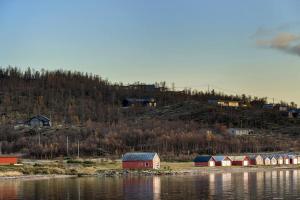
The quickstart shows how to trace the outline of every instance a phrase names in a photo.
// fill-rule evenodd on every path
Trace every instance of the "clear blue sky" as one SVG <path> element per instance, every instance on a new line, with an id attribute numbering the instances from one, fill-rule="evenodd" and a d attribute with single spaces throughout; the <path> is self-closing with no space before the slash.
<path id="1" fill-rule="evenodd" d="M 106 0 L 88 0 L 84 1 L 68 0 L 51 0 L 47 1 L 29 0 L 0 0 L 0 65 L 4 67 L 8 65 L 18 66 L 24 69 L 29 66 L 36 69 L 68 69 L 94 73 L 113 81 L 128 83 L 138 81 L 149 83 L 164 80 L 179 87 L 193 87 L 199 89 L 205 89 L 209 83 L 214 88 L 229 93 L 244 93 L 259 96 L 273 97 L 277 100 L 295 101 L 300 105 L 300 48 L 299 44 L 300 28 L 300 1 L 270 1 L 253 0 L 249 1 L 233 0 L 224 1 L 174 0 Z"/>

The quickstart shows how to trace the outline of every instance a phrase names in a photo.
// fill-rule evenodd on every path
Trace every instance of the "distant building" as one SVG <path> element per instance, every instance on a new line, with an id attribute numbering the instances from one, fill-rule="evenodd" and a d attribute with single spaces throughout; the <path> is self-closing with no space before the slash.
<path id="1" fill-rule="evenodd" d="M 18 160 L 18 156 L 8 155 L 0 155 L 0 165 L 10 165 L 17 164 Z"/>
<path id="2" fill-rule="evenodd" d="M 283 159 L 283 164 L 287 165 L 290 164 L 290 160 L 289 156 L 285 154 L 286 155 L 282 155 Z"/>
<path id="3" fill-rule="evenodd" d="M 290 164 L 298 164 L 298 160 L 297 156 L 293 155 L 290 155 L 288 156 L 290 160 Z"/>
<path id="4" fill-rule="evenodd" d="M 227 131 L 227 133 L 233 136 L 238 136 L 247 135 L 254 134 L 254 131 L 251 129 L 235 128 L 229 128 Z"/>
<path id="5" fill-rule="evenodd" d="M 232 107 L 236 108 L 240 106 L 239 102 L 237 101 L 233 101 L 217 100 L 208 100 L 209 105 L 210 104 L 217 105 L 223 107 Z"/>
<path id="6" fill-rule="evenodd" d="M 279 165 L 285 164 L 284 163 L 284 161 L 282 156 L 280 155 L 276 155 L 277 163 Z"/>
<path id="7" fill-rule="evenodd" d="M 278 110 L 283 112 L 288 111 L 288 107 L 286 106 L 280 106 L 279 105 Z"/>
<path id="8" fill-rule="evenodd" d="M 271 155 L 270 157 L 269 155 L 270 160 L 270 164 L 273 165 L 277 165 L 277 159 L 275 155 Z"/>
<path id="9" fill-rule="evenodd" d="M 197 167 L 203 166 L 207 166 L 211 167 L 216 166 L 216 165 L 215 161 L 216 162 L 213 156 L 207 155 L 199 155 L 201 156 L 197 156 L 194 160 L 194 165 Z"/>
<path id="10" fill-rule="evenodd" d="M 296 155 L 297 159 L 297 164 L 300 164 L 300 155 Z"/>
<path id="11" fill-rule="evenodd" d="M 250 164 L 253 165 L 263 165 L 264 163 L 263 157 L 260 155 L 251 155 L 249 156 L 250 160 Z"/>
<path id="12" fill-rule="evenodd" d="M 50 119 L 42 115 L 39 115 L 35 116 L 29 119 L 25 124 L 31 127 L 51 127 L 52 124 L 51 123 Z"/>
<path id="13" fill-rule="evenodd" d="M 232 161 L 232 165 L 241 166 L 249 166 L 250 164 L 250 160 L 248 156 L 229 156 L 229 157 Z"/>
<path id="14" fill-rule="evenodd" d="M 215 161 L 216 166 L 231 166 L 232 164 L 232 163 L 231 159 L 227 156 L 214 156 L 212 157 L 216 160 Z"/>
<path id="15" fill-rule="evenodd" d="M 156 107 L 157 103 L 156 103 L 155 99 L 151 98 L 141 99 L 131 98 L 127 98 L 122 101 L 122 106 L 125 107 Z"/>
<path id="16" fill-rule="evenodd" d="M 160 159 L 157 153 L 153 152 L 130 152 L 132 153 L 127 153 L 123 156 L 122 161 L 122 165 L 123 169 L 159 169 L 160 167 Z"/>
<path id="17" fill-rule="evenodd" d="M 269 109 L 270 110 L 274 108 L 276 106 L 273 104 L 264 104 L 263 107 L 263 109 Z"/>
<path id="18" fill-rule="evenodd" d="M 264 155 L 263 158 L 264 165 L 270 165 L 271 164 L 271 160 L 269 156 L 268 155 Z"/>

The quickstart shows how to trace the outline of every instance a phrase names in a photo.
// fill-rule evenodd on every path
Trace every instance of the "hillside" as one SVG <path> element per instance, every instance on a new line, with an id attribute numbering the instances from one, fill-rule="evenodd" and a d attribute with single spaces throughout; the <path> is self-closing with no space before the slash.
<path id="1" fill-rule="evenodd" d="M 166 87 L 165 82 L 157 83 L 150 87 L 146 84 L 138 83 L 126 86 L 121 83 L 112 83 L 96 75 L 65 71 L 37 71 L 30 69 L 23 72 L 16 68 L 1 68 L 0 73 L 0 138 L 3 153 L 11 153 L 20 152 L 32 157 L 50 158 L 58 156 L 76 156 L 78 140 L 80 144 L 81 155 L 118 156 L 127 151 L 133 150 L 146 151 L 156 151 L 168 158 L 172 157 L 186 159 L 198 153 L 227 153 L 299 150 L 300 134 L 300 118 L 289 119 L 285 113 L 274 110 L 266 110 L 262 108 L 267 99 L 247 96 L 226 95 L 212 91 L 207 92 L 186 90 L 182 91 L 174 91 Z M 19 124 L 38 114 L 45 115 L 51 119 L 53 127 L 34 129 L 28 127 L 15 128 Z M 122 101 L 126 98 L 154 98 L 158 105 L 154 108 L 142 107 L 122 108 Z M 226 134 L 226 129 L 231 127 L 240 127 L 254 129 L 256 134 L 252 136 L 234 137 Z M 216 106 L 207 102 L 211 99 L 234 100 L 248 106 L 245 107 L 233 108 Z M 69 141 L 69 151 L 67 154 L 66 145 L 67 136 Z"/>

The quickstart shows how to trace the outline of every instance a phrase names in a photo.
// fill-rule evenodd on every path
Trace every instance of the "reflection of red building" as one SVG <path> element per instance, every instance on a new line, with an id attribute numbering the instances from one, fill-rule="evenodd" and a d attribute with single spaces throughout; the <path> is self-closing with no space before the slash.
<path id="1" fill-rule="evenodd" d="M 17 199 L 18 195 L 19 181 L 2 181 L 4 182 L 0 182 L 0 198 L 1 200 L 8 199 Z"/>
<path id="2" fill-rule="evenodd" d="M 5 155 L 0 155 L 0 165 L 12 165 L 17 163 L 18 159 L 18 158 L 17 156 Z"/>

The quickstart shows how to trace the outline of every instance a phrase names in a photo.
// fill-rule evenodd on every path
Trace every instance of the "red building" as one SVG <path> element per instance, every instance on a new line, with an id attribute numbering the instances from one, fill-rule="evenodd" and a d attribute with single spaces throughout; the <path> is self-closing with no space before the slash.
<path id="1" fill-rule="evenodd" d="M 0 155 L 0 165 L 12 165 L 17 163 L 18 159 L 18 158 L 17 156 L 5 155 Z"/>
<path id="2" fill-rule="evenodd" d="M 250 160 L 248 156 L 232 156 L 228 157 L 232 160 L 232 165 L 241 166 L 249 166 L 250 164 Z"/>
<path id="3" fill-rule="evenodd" d="M 127 153 L 123 156 L 122 161 L 122 168 L 125 169 L 159 169 L 160 167 L 160 159 L 157 153 L 153 152 L 133 152 L 131 153 Z"/>

